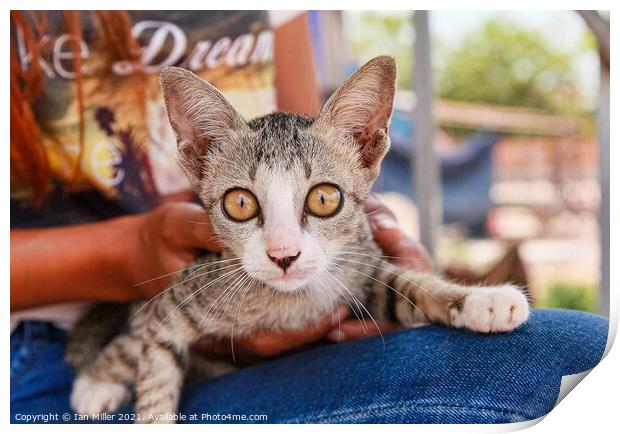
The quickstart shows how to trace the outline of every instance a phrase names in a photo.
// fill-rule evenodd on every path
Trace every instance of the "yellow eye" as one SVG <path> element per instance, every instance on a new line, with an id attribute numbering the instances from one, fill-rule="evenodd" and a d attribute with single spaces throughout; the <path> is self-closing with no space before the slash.
<path id="1" fill-rule="evenodd" d="M 228 191 L 224 196 L 222 204 L 223 210 L 226 215 L 233 220 L 241 222 L 254 218 L 258 213 L 258 202 L 254 195 L 248 190 L 239 188 Z"/>
<path id="2" fill-rule="evenodd" d="M 312 214 L 318 217 L 329 217 L 337 213 L 341 208 L 342 202 L 343 200 L 341 192 L 335 185 L 324 183 L 326 184 L 320 184 L 312 188 L 309 193 L 306 200 L 306 209 Z"/>

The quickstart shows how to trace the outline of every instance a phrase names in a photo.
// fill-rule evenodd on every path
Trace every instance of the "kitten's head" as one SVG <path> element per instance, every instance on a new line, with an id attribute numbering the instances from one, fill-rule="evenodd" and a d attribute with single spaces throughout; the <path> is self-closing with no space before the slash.
<path id="1" fill-rule="evenodd" d="M 288 113 L 275 113 L 246 122 L 217 89 L 187 70 L 172 67 L 162 70 L 161 83 L 169 119 L 178 139 L 178 160 L 209 213 L 215 230 L 226 246 L 241 258 L 245 272 L 277 290 L 291 291 L 304 287 L 323 274 L 336 254 L 357 237 L 364 217 L 364 203 L 372 184 L 379 172 L 381 162 L 389 147 L 388 127 L 393 105 L 396 70 L 392 57 L 382 56 L 371 60 L 354 74 L 331 96 L 316 119 Z"/>

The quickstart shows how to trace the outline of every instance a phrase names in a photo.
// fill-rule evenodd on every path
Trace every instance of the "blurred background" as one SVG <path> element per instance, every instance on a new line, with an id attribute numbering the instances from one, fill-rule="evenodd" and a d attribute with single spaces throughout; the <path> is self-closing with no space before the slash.
<path id="1" fill-rule="evenodd" d="M 398 89 L 391 129 L 392 147 L 375 188 L 392 208 L 404 229 L 427 246 L 437 261 L 437 267 L 455 280 L 472 283 L 513 281 L 526 287 L 535 306 L 571 308 L 606 314 L 608 307 L 608 148 L 609 144 L 608 57 L 604 45 L 605 24 L 609 30 L 609 16 L 606 12 L 546 11 L 389 11 L 313 11 L 309 13 L 316 66 L 325 98 L 352 72 L 370 58 L 380 54 L 394 55 L 398 65 Z"/>

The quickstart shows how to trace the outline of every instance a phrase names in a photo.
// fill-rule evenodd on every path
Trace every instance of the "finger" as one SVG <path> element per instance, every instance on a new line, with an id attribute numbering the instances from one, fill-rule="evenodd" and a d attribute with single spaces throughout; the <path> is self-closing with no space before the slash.
<path id="1" fill-rule="evenodd" d="M 385 211 L 393 215 L 393 214 L 381 199 L 376 193 L 371 193 L 367 196 L 365 207 L 366 213 L 371 215 L 379 211 Z"/>
<path id="2" fill-rule="evenodd" d="M 391 256 L 390 261 L 397 265 L 421 271 L 432 271 L 433 267 L 432 260 L 422 245 L 413 240 L 404 234 L 400 229 L 394 215 L 380 200 L 376 195 L 370 195 L 367 202 L 368 217 L 375 240 L 386 256 Z"/>
<path id="3" fill-rule="evenodd" d="M 403 234 L 399 227 L 394 214 L 384 205 L 376 195 L 370 195 L 367 200 L 366 207 L 366 211 L 373 234 L 373 236 L 378 245 L 383 249 L 387 246 L 399 243 L 402 238 Z"/>
<path id="4" fill-rule="evenodd" d="M 175 204 L 170 209 L 166 218 L 166 224 L 170 225 L 170 229 L 174 234 L 178 244 L 183 247 L 196 248 L 204 248 L 210 251 L 221 251 L 222 247 L 216 237 L 212 228 L 207 212 L 199 205 L 187 202 L 180 202 Z"/>
<path id="5" fill-rule="evenodd" d="M 272 344 L 284 350 L 319 340 L 333 327 L 337 324 L 342 323 L 349 315 L 349 309 L 345 306 L 338 306 L 338 308 L 318 322 L 297 330 L 289 330 L 279 333 L 263 333 L 255 336 L 254 338 L 257 343 L 264 344 Z"/>
<path id="6" fill-rule="evenodd" d="M 325 336 L 336 324 L 341 323 L 349 316 L 349 309 L 345 306 L 339 306 L 332 314 L 328 315 L 319 322 L 310 325 L 302 329 L 285 331 L 278 333 L 264 332 L 253 336 L 247 344 L 251 345 L 260 356 L 273 356 L 319 340 Z"/>
<path id="7" fill-rule="evenodd" d="M 340 342 L 378 335 L 402 328 L 397 324 L 392 322 L 380 320 L 375 323 L 371 320 L 364 320 L 360 321 L 351 319 L 343 323 L 339 326 L 334 327 L 326 336 L 328 340 L 335 342 Z"/>

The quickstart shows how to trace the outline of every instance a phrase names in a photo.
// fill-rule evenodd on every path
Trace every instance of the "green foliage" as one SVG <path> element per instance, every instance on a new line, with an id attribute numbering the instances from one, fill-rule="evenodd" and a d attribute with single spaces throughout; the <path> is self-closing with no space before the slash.
<path id="1" fill-rule="evenodd" d="M 597 312 L 597 300 L 595 288 L 589 286 L 571 283 L 555 283 L 548 288 L 546 299 L 538 304 L 542 307 L 554 307 L 579 310 L 591 312 Z"/>
<path id="2" fill-rule="evenodd" d="M 464 37 L 456 47 L 442 45 L 441 35 L 434 35 L 433 45 L 437 92 L 440 97 L 461 101 L 533 108 L 568 115 L 583 115 L 582 100 L 577 83 L 577 77 L 573 63 L 574 56 L 593 49 L 594 39 L 589 32 L 585 33 L 582 45 L 573 52 L 565 52 L 558 49 L 540 32 L 506 20 L 490 19 Z M 354 56 L 362 61 L 379 54 L 390 54 L 395 56 L 399 72 L 397 85 L 404 89 L 411 88 L 412 78 L 412 61 L 414 36 L 411 13 L 395 12 L 358 12 L 346 14 L 345 31 L 349 48 Z"/>
<path id="3" fill-rule="evenodd" d="M 559 51 L 551 47 L 545 37 L 535 31 L 524 29 L 512 23 L 494 20 L 490 20 L 463 39 L 462 44 L 449 54 L 440 75 L 439 86 L 440 97 L 463 101 L 535 108 L 561 113 L 577 113 L 579 109 L 579 96 L 570 54 Z"/>
<path id="4" fill-rule="evenodd" d="M 480 102 L 513 106 L 529 107 L 565 113 L 579 111 L 576 106 L 578 94 L 575 84 L 575 76 L 569 54 L 560 52 L 549 47 L 545 39 L 537 32 L 521 28 L 515 24 L 492 20 L 465 38 L 460 46 L 448 56 L 439 81 L 439 92 L 442 97 L 463 101 Z"/>

